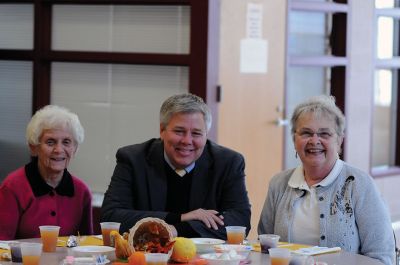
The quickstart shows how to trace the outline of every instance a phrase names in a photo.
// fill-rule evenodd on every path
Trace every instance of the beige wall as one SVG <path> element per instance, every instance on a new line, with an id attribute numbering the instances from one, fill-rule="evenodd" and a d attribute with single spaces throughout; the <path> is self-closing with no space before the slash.
<path id="1" fill-rule="evenodd" d="M 220 63 L 220 83 L 222 87 L 222 101 L 219 108 L 218 141 L 221 144 L 239 151 L 246 157 L 246 181 L 252 208 L 252 228 L 249 238 L 255 239 L 257 232 L 257 224 L 267 191 L 269 179 L 277 172 L 282 169 L 283 147 L 283 132 L 282 127 L 277 127 L 273 122 L 283 114 L 275 110 L 283 104 L 285 58 L 285 25 L 286 1 L 266 1 L 222 0 L 221 26 Z M 262 24 L 262 38 L 268 41 L 268 52 L 267 73 L 256 74 L 240 73 L 240 41 L 246 37 L 246 15 L 248 3 L 261 4 L 263 9 Z"/>

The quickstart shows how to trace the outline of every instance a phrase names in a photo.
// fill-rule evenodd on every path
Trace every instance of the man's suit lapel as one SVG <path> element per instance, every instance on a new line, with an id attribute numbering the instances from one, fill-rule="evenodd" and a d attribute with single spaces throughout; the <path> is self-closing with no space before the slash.
<path id="1" fill-rule="evenodd" d="M 167 183 L 165 169 L 164 165 L 163 148 L 161 141 L 153 145 L 150 149 L 147 157 L 148 161 L 148 168 L 147 172 L 148 176 L 148 186 L 151 209 L 159 211 L 165 211 L 167 195 Z"/>

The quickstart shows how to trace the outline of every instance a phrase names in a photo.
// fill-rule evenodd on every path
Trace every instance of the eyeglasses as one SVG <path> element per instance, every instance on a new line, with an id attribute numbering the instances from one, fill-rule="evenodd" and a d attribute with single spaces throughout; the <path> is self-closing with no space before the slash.
<path id="1" fill-rule="evenodd" d="M 319 139 L 322 139 L 327 140 L 331 138 L 331 137 L 335 134 L 329 131 L 320 131 L 316 132 L 308 130 L 302 130 L 297 132 L 296 133 L 303 139 L 309 139 L 313 137 L 316 134 Z"/>
<path id="2" fill-rule="evenodd" d="M 45 145 L 47 148 L 51 149 L 56 147 L 60 142 L 63 147 L 68 149 L 76 147 L 75 146 L 75 142 L 70 139 L 63 139 L 62 141 L 58 141 L 53 139 L 48 139 L 44 141 L 39 143 L 40 144 Z"/>

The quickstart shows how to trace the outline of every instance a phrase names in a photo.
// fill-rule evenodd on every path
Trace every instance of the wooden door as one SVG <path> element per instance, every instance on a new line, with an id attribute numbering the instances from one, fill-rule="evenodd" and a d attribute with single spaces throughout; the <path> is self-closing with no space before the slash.
<path id="1" fill-rule="evenodd" d="M 256 239 L 258 221 L 266 195 L 270 178 L 282 169 L 283 161 L 283 129 L 274 122 L 279 118 L 283 118 L 284 87 L 286 16 L 286 1 L 249 0 L 221 0 L 220 56 L 220 82 L 222 89 L 222 98 L 219 108 L 218 139 L 219 143 L 242 153 L 246 160 L 246 181 L 252 208 L 252 228 L 248 239 Z M 241 40 L 246 39 L 246 27 L 249 22 L 247 16 L 249 4 L 254 4 L 262 8 L 262 34 L 261 39 L 267 40 L 267 73 L 243 73 L 240 69 L 240 50 Z"/>

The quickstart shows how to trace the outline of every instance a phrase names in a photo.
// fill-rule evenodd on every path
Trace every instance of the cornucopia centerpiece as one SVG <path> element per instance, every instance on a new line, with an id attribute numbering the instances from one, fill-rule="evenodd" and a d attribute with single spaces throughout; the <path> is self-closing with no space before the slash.
<path id="1" fill-rule="evenodd" d="M 138 251 L 149 253 L 166 253 L 171 254 L 173 246 L 175 242 L 172 232 L 168 224 L 164 221 L 158 218 L 147 217 L 140 220 L 129 230 L 129 233 L 125 233 L 122 237 L 118 232 L 114 231 L 110 234 L 112 242 L 114 242 L 116 257 L 119 259 L 127 259 L 133 252 Z"/>
<path id="2" fill-rule="evenodd" d="M 147 217 L 137 222 L 129 231 L 128 242 L 130 247 L 137 251 L 141 251 L 153 253 L 168 253 L 172 248 L 175 242 L 172 232 L 169 226 L 166 222 L 162 220 L 157 218 Z"/>

